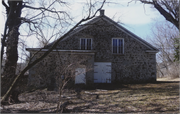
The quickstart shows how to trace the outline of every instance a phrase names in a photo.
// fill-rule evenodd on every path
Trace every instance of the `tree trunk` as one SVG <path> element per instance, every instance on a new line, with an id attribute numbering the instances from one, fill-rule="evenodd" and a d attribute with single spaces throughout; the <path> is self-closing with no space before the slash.
<path id="1" fill-rule="evenodd" d="M 20 15 L 21 17 L 22 4 L 22 0 L 16 1 L 14 1 L 8 0 L 9 8 L 9 12 L 7 12 L 8 17 L 7 18 L 7 24 L 8 32 L 6 46 L 7 46 L 6 51 L 6 58 L 4 70 L 1 80 L 1 87 L 2 87 L 1 91 L 1 95 L 4 95 L 8 89 L 11 85 L 14 79 L 15 79 L 16 73 L 16 67 L 18 59 L 18 46 L 19 32 L 19 28 L 21 24 Z M 17 90 L 13 90 L 11 95 L 10 95 L 7 97 L 11 96 L 12 101 L 18 101 L 18 95 L 15 94 L 18 93 Z M 16 92 L 16 93 L 13 93 L 13 91 Z M 7 98 L 6 100 L 8 100 Z"/>

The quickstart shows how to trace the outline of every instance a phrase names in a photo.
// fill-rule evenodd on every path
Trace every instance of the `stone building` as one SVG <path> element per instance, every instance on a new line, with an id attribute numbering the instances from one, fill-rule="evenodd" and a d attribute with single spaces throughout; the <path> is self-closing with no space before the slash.
<path id="1" fill-rule="evenodd" d="M 45 83 L 52 84 L 56 80 L 52 81 L 54 76 L 58 76 L 63 78 L 63 73 L 57 73 L 63 71 L 61 67 L 67 66 L 73 62 L 77 62 L 81 60 L 86 59 L 86 60 L 75 65 L 70 71 L 74 71 L 76 84 L 81 83 L 89 84 L 98 83 L 116 83 L 114 82 L 123 83 L 131 83 L 152 82 L 156 81 L 156 54 L 159 50 L 150 44 L 137 36 L 120 25 L 108 17 L 104 15 L 104 10 L 100 10 L 100 15 L 85 24 L 80 26 L 68 35 L 66 38 L 59 42 L 58 46 L 41 62 L 32 68 L 29 72 L 29 82 L 33 82 L 33 80 L 38 80 L 35 78 L 39 77 L 39 84 L 43 84 L 43 80 L 49 81 Z M 26 49 L 32 54 L 36 52 L 39 49 L 31 48 Z M 42 53 L 48 50 L 52 43 L 44 47 L 41 51 Z M 42 72 L 38 69 L 36 68 L 41 68 Z"/>

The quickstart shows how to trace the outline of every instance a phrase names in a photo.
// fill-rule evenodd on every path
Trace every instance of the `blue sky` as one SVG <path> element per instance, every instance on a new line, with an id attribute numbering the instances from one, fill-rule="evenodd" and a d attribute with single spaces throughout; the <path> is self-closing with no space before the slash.
<path id="1" fill-rule="evenodd" d="M 153 28 L 155 21 L 160 20 L 164 20 L 164 17 L 161 16 L 158 11 L 157 11 L 150 5 L 143 5 L 142 3 L 138 2 L 131 2 L 128 6 L 127 0 L 121 0 L 123 1 L 119 3 L 122 5 L 117 5 L 110 7 L 110 11 L 109 10 L 108 12 L 109 8 L 105 9 L 107 13 L 107 17 L 109 15 L 111 18 L 112 14 L 116 12 L 117 13 L 116 17 L 120 19 L 118 20 L 123 23 L 122 26 L 129 30 L 138 36 L 144 39 L 146 39 L 146 37 L 151 35 L 151 28 Z M 112 13 L 108 13 L 110 12 L 114 12 Z"/>
<path id="2" fill-rule="evenodd" d="M 153 28 L 155 22 L 154 19 L 159 20 L 165 20 L 164 17 L 161 16 L 158 11 L 157 11 L 150 5 L 144 5 L 140 2 L 132 2 L 128 4 L 129 1 L 132 1 L 130 0 L 110 0 L 111 4 L 106 4 L 103 8 L 105 11 L 105 15 L 111 18 L 113 18 L 114 21 L 120 21 L 121 25 L 135 34 L 140 37 L 144 39 L 146 39 L 147 36 L 151 36 L 151 28 Z M 83 0 L 67 0 L 71 2 L 70 3 L 69 10 L 72 16 L 75 17 L 75 22 L 78 22 L 82 17 L 86 17 L 83 15 L 87 12 L 83 12 L 83 3 L 87 2 Z M 3 16 L 1 19 L 1 33 L 3 33 L 4 21 Z M 33 44 L 34 47 L 37 44 Z M 99 14 L 100 13 L 96 14 L 99 15 Z M 32 47 L 31 45 L 30 47 Z"/>
<path id="3" fill-rule="evenodd" d="M 128 4 L 129 1 L 132 1 L 130 0 L 111 0 L 112 4 L 105 5 L 103 8 L 105 11 L 105 15 L 111 18 L 113 18 L 114 21 L 120 21 L 121 25 L 135 34 L 140 37 L 146 40 L 147 36 L 151 36 L 151 28 L 153 28 L 155 21 L 160 20 L 162 21 L 165 20 L 156 9 L 152 8 L 152 6 L 150 5 L 144 5 L 140 2 L 132 2 Z M 83 0 L 75 0 L 77 1 L 72 4 L 72 10 L 73 8 L 74 12 L 82 12 L 82 2 Z M 80 13 L 74 13 L 75 16 L 79 16 L 80 19 L 81 17 Z M 99 16 L 99 13 L 98 14 Z"/>
<path id="4" fill-rule="evenodd" d="M 138 2 L 132 2 L 128 4 L 129 1 L 132 1 L 130 0 L 110 0 L 111 4 L 106 4 L 103 8 L 105 11 L 105 15 L 117 22 L 123 23 L 121 25 L 138 36 L 147 41 L 149 41 L 148 37 L 146 36 L 152 36 L 151 31 L 151 30 L 154 26 L 154 23 L 158 21 L 162 21 L 166 20 L 161 16 L 159 12 L 154 9 L 151 5 L 143 5 L 142 3 Z M 87 9 L 84 4 L 87 1 L 83 0 L 68 0 L 66 1 L 70 1 L 69 12 L 71 16 L 76 17 L 73 21 L 77 22 L 83 18 L 87 13 L 83 8 Z M 35 38 L 25 38 L 28 47 L 25 48 L 28 48 L 37 47 L 37 39 Z M 5 17 L 1 15 L 2 16 L 1 21 L 1 33 L 3 33 L 3 30 Z M 22 34 L 23 34 L 23 32 L 19 32 Z M 63 8 L 67 8 L 66 6 Z M 100 13 L 96 14 L 99 15 L 99 14 Z M 28 26 L 24 27 L 27 28 L 27 27 Z M 62 6 L 61 9 L 62 10 Z"/>

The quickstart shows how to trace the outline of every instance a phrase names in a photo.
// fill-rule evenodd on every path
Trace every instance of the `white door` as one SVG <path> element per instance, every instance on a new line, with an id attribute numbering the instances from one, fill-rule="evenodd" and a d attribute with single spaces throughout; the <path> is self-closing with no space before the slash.
<path id="1" fill-rule="evenodd" d="M 79 84 L 82 83 L 86 84 L 86 77 L 85 79 L 86 69 L 84 68 L 77 68 L 75 71 L 75 84 Z"/>
<path id="2" fill-rule="evenodd" d="M 111 62 L 95 62 L 94 65 L 94 83 L 111 83 Z"/>

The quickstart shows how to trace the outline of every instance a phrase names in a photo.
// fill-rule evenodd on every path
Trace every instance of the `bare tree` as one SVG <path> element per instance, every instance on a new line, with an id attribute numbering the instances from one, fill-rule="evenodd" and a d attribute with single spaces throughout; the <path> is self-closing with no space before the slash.
<path id="1" fill-rule="evenodd" d="M 67 33 L 63 34 L 62 33 L 60 38 L 60 35 L 58 33 L 54 33 L 54 36 L 59 37 L 49 49 L 48 51 L 42 54 L 43 55 L 39 57 L 33 61 L 31 61 L 36 54 L 41 51 L 41 49 L 38 51 L 29 59 L 31 62 L 29 62 L 27 66 L 16 76 L 15 75 L 15 71 L 11 73 L 11 75 L 8 74 L 8 69 L 4 72 L 4 78 L 7 75 L 12 78 L 10 83 L 9 81 L 8 83 L 9 85 L 2 87 L 8 87 L 4 89 L 2 100 L 3 101 L 7 100 L 11 93 L 12 95 L 12 90 L 16 90 L 15 89 L 18 83 L 18 80 L 23 76 L 25 72 L 39 62 L 51 52 L 57 46 L 59 42 L 65 38 L 71 32 L 78 27 L 81 23 L 91 19 L 94 17 L 95 17 L 96 13 L 102 8 L 105 2 L 105 0 L 102 1 L 104 2 L 94 2 L 94 5 L 91 1 L 90 3 L 89 12 L 86 18 L 82 19 L 70 29 L 69 30 Z M 62 11 L 55 11 L 57 10 L 53 7 L 52 6 L 56 3 L 60 4 L 58 5 L 64 4 L 67 2 L 58 1 L 54 1 L 49 4 L 46 6 L 42 4 L 43 7 L 36 7 L 25 5 L 29 2 L 18 1 L 14 2 L 15 1 L 8 1 L 8 5 L 4 0 L 2 1 L 7 11 L 7 14 L 11 14 L 9 11 L 8 13 L 9 9 L 10 9 L 15 12 L 15 10 L 13 9 L 11 9 L 11 4 L 14 4 L 16 7 L 16 9 L 22 10 L 22 8 L 27 8 L 39 11 L 38 13 L 37 11 L 37 15 L 33 15 L 33 17 L 28 19 L 26 18 L 21 17 L 20 13 L 18 18 L 22 22 L 22 21 L 28 23 L 30 30 L 41 36 L 43 32 L 39 32 L 35 30 L 43 30 L 43 27 L 39 25 L 43 25 L 44 23 L 43 19 L 47 20 L 45 19 L 48 19 L 43 17 L 50 17 L 54 19 L 55 18 L 51 15 L 45 15 L 45 12 L 48 12 L 56 15 L 55 22 L 59 22 L 59 24 L 62 24 L 62 18 L 60 18 L 60 14 L 62 14 L 68 17 L 68 19 L 70 19 L 68 14 L 66 12 Z M 17 59 L 16 60 L 13 65 L 5 65 L 5 67 L 10 68 L 16 69 Z M 6 34 L 7 29 L 9 31 L 8 27 L 5 23 L 5 34 Z M 98 4 L 96 3 L 100 3 L 102 4 L 98 7 L 100 8 L 94 7 Z M 19 23 L 16 32 L 19 30 L 19 27 L 22 23 Z M 13 17 L 9 18 L 9 15 L 6 22 L 7 24 L 9 20 L 8 19 L 13 19 L 11 18 Z M 6 38 L 8 37 L 3 37 L 3 41 L 6 41 Z M 47 21 L 44 21 L 48 24 L 46 25 L 50 25 L 51 24 Z M 17 42 L 19 38 L 19 37 L 17 35 L 16 40 Z M 6 46 L 11 48 L 11 45 L 6 44 L 8 45 Z M 2 45 L 2 53 L 4 49 L 4 48 Z M 3 83 L 9 80 L 6 78 L 6 81 L 3 81 Z M 15 46 L 17 47 L 18 44 L 16 42 Z M 56 28 L 58 28 L 57 25 L 58 24 L 55 24 Z M 68 21 L 64 18 L 63 19 L 64 21 Z M 7 61 L 12 61 L 8 59 L 7 59 Z M 8 54 L 8 50 L 7 53 L 5 54 Z M 8 36 L 7 35 L 3 35 L 6 36 Z M 7 38 L 10 39 L 10 37 Z M 17 55 L 17 53 L 14 54 Z M 95 8 L 96 10 L 93 9 Z M 10 56 L 13 57 L 15 56 Z"/>
<path id="2" fill-rule="evenodd" d="M 88 64 L 87 60 L 88 62 L 89 57 L 85 55 L 77 55 L 71 54 L 73 55 L 68 55 L 69 57 L 68 56 L 66 60 L 65 60 L 63 64 L 58 65 L 56 68 L 56 73 L 60 75 L 56 75 L 56 78 L 58 86 L 56 87 L 58 87 L 59 95 L 57 106 L 57 112 L 59 111 L 63 112 L 63 111 L 66 107 L 65 108 L 62 104 L 61 96 L 63 92 L 64 88 L 71 79 L 72 82 L 74 86 L 75 81 L 77 80 L 83 80 L 86 84 L 86 81 L 82 78 L 84 77 L 80 77 L 80 79 L 77 76 L 81 74 L 85 74 L 89 71 L 93 69 L 90 68 L 93 66 L 88 65 Z M 84 72 L 83 70 L 78 72 L 77 71 L 78 67 L 79 68 L 85 68 Z M 60 61 L 62 62 L 59 58 L 59 63 Z M 58 70 L 61 69 L 63 70 Z M 69 102 L 68 100 L 67 102 Z M 75 60 L 77 61 L 74 61 Z"/>
<path id="3" fill-rule="evenodd" d="M 19 34 L 19 30 L 18 32 L 21 23 L 20 16 L 21 18 L 21 13 L 23 2 L 21 1 L 8 1 L 8 6 L 3 0 L 2 2 L 5 7 L 6 7 L 7 15 L 7 21 L 5 25 L 5 28 L 3 37 L 2 41 L 1 56 L 1 63 L 2 61 L 4 49 L 5 43 L 6 40 L 6 48 L 7 46 L 6 53 L 6 59 L 3 74 L 5 75 L 2 79 L 2 86 L 4 86 L 4 88 L 2 90 L 1 94 L 2 94 L 6 93 L 3 91 L 7 90 L 6 85 L 3 84 L 5 84 L 12 81 L 13 80 L 15 76 L 16 68 L 18 57 L 17 50 Z M 5 38 L 9 37 L 8 38 L 8 39 Z"/>
<path id="4" fill-rule="evenodd" d="M 155 46 L 159 48 L 160 52 L 157 55 L 157 67 L 158 71 L 161 76 L 158 77 L 160 77 L 164 76 L 172 78 L 175 78 L 179 76 L 179 72 L 178 71 L 179 65 L 177 61 L 174 61 L 174 54 L 176 50 L 176 39 L 177 39 L 179 35 L 179 31 L 173 26 L 168 22 L 164 23 L 162 23 L 158 22 L 157 24 L 156 22 L 155 28 L 152 30 L 153 34 L 152 38 L 152 42 Z"/>
<path id="5" fill-rule="evenodd" d="M 2 60 L 4 52 L 4 48 L 6 45 L 6 58 L 5 65 L 3 70 L 3 74 L 1 78 L 2 80 L 2 89 L 1 94 L 4 95 L 7 90 L 8 89 L 15 78 L 16 74 L 17 63 L 18 59 L 18 45 L 19 37 L 20 33 L 19 32 L 20 26 L 24 23 L 28 23 L 29 25 L 30 31 L 35 31 L 39 32 L 36 30 L 42 28 L 42 25 L 46 26 L 49 24 L 48 21 L 45 20 L 51 16 L 45 12 L 55 13 L 59 19 L 58 15 L 62 14 L 60 13 L 66 14 L 66 12 L 61 11 L 57 11 L 52 8 L 52 7 L 55 3 L 64 4 L 65 4 L 65 2 L 59 1 L 55 1 L 49 4 L 50 5 L 46 7 L 44 4 L 43 7 L 32 7 L 27 5 L 30 1 L 25 2 L 24 0 L 14 1 L 10 0 L 4 1 L 6 0 L 3 0 L 2 3 L 6 9 L 7 16 L 5 25 L 4 30 L 4 34 L 2 39 L 1 56 L 1 63 L 2 61 Z M 25 17 L 21 15 L 24 8 L 32 9 L 34 10 L 38 10 L 38 12 L 34 15 L 31 17 L 25 16 Z M 60 18 L 59 21 L 61 21 Z M 15 102 L 17 100 L 16 98 Z"/>
<path id="6" fill-rule="evenodd" d="M 171 23 L 178 29 L 179 29 L 179 0 L 133 0 L 130 2 L 135 1 L 139 1 L 144 4 L 148 4 L 154 6 L 154 7 L 165 19 Z"/>
<path id="7" fill-rule="evenodd" d="M 144 4 L 148 4 L 153 6 L 166 20 L 173 24 L 176 28 L 177 29 L 179 29 L 179 0 L 131 0 L 129 3 L 133 1 L 139 1 Z M 176 39 L 176 50 L 174 56 L 175 60 L 178 61 L 179 61 L 179 56 L 180 40 L 178 36 Z"/>
<path id="8" fill-rule="evenodd" d="M 67 103 L 65 107 L 64 102 L 62 105 L 62 97 L 64 89 L 68 84 L 68 88 L 70 86 L 74 86 L 76 80 L 83 80 L 85 84 L 87 82 L 82 78 L 79 79 L 78 75 L 83 74 L 85 74 L 91 70 L 92 70 L 92 66 L 88 61 L 91 57 L 85 54 L 85 55 L 73 53 L 71 52 L 52 52 L 47 56 L 40 62 L 34 66 L 34 68 L 30 69 L 34 72 L 30 74 L 30 75 L 28 83 L 29 87 L 38 88 L 46 87 L 50 89 L 48 90 L 57 90 L 59 95 L 57 103 L 57 112 L 64 112 L 62 111 L 66 109 Z M 78 67 L 79 68 L 85 68 L 85 70 L 83 71 L 77 72 Z M 39 54 L 35 56 L 37 57 L 42 55 L 40 54 Z M 65 102 L 70 102 L 68 101 L 67 101 Z M 53 60 L 55 61 L 50 61 Z"/>

